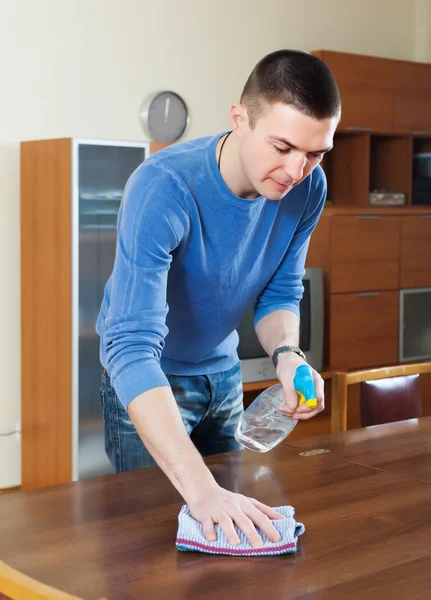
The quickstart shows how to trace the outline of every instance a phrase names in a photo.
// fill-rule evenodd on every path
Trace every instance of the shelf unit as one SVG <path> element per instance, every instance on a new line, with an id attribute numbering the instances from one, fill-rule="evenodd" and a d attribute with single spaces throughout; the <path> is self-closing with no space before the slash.
<path id="1" fill-rule="evenodd" d="M 373 132 L 356 132 L 339 130 L 335 133 L 333 150 L 325 156 L 322 165 L 327 177 L 328 186 L 327 205 L 332 205 L 338 207 L 365 207 L 370 206 L 369 197 L 370 192 L 382 189 L 403 192 L 406 196 L 406 206 L 412 206 L 413 170 L 413 157 L 414 153 L 431 152 L 431 136 L 422 135 L 392 134 Z"/>

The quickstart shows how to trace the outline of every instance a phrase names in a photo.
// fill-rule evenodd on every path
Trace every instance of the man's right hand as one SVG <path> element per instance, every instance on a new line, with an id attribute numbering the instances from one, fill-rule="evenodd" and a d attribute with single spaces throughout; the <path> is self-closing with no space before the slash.
<path id="1" fill-rule="evenodd" d="M 272 542 L 280 541 L 280 535 L 270 520 L 284 519 L 283 515 L 266 505 L 253 498 L 229 491 L 214 483 L 194 498 L 185 498 L 193 518 L 202 524 L 205 536 L 208 541 L 216 541 L 215 523 L 219 524 L 230 544 L 237 545 L 241 542 L 234 528 L 234 523 L 245 535 L 254 549 L 260 547 L 264 542 L 254 526 L 258 526 Z"/>
<path id="2" fill-rule="evenodd" d="M 156 388 L 144 393 L 129 404 L 129 415 L 141 438 L 153 457 L 187 503 L 194 519 L 202 524 L 207 541 L 216 541 L 215 524 L 218 523 L 230 544 L 237 545 L 240 541 L 235 531 L 234 524 L 243 532 L 253 547 L 262 546 L 262 540 L 256 529 L 257 525 L 271 541 L 276 542 L 280 539 L 279 533 L 270 521 L 285 518 L 270 507 L 254 499 L 224 489 L 218 485 L 187 433 L 175 399 L 170 388 L 165 386 Z"/>

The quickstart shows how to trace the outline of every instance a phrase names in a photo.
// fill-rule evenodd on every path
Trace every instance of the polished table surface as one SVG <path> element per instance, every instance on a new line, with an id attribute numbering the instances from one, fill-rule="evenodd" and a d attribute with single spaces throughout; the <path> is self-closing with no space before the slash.
<path id="1" fill-rule="evenodd" d="M 431 418 L 368 430 L 298 441 L 289 446 L 287 441 L 265 455 L 244 450 L 205 459 L 220 484 L 274 506 L 288 504 L 295 506 L 297 519 L 305 524 L 306 530 L 299 541 L 297 554 L 271 557 L 234 557 L 178 552 L 175 546 L 178 513 L 183 501 L 158 467 L 0 497 L 0 561 L 44 583 L 87 600 L 108 599 L 236 599 L 240 596 L 260 600 L 279 599 L 326 600 L 403 598 L 410 600 L 430 598 L 431 591 L 431 488 L 429 475 Z M 315 455 L 301 452 L 322 447 L 330 452 Z"/>
<path id="2" fill-rule="evenodd" d="M 332 454 L 347 461 L 424 482 L 431 483 L 431 417 L 426 417 L 419 419 L 415 419 L 359 429 L 336 434 L 330 434 L 290 441 L 288 437 L 283 443 L 289 446 L 295 447 L 303 451 L 311 451 L 319 449 L 325 449 L 330 450 Z"/>

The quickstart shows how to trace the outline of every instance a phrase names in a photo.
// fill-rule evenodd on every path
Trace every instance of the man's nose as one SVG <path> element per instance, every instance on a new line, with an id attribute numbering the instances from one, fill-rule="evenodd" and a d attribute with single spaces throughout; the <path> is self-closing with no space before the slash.
<path id="1" fill-rule="evenodd" d="M 296 183 L 302 179 L 306 162 L 306 157 L 302 154 L 296 153 L 289 156 L 286 161 L 285 166 L 285 170 L 293 181 Z"/>

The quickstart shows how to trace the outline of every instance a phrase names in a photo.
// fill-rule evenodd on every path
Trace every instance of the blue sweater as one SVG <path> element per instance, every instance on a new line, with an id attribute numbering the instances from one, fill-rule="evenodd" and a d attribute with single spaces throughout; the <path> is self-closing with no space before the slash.
<path id="1" fill-rule="evenodd" d="M 170 385 L 164 373 L 189 375 L 212 373 L 229 369 L 238 361 L 237 351 L 238 339 L 236 329 L 246 309 L 255 299 L 255 322 L 276 309 L 287 309 L 297 314 L 303 291 L 302 280 L 309 239 L 323 208 L 326 195 L 326 180 L 322 169 L 318 167 L 300 184 L 278 202 L 261 197 L 248 201 L 232 194 L 217 169 L 215 151 L 219 135 L 178 144 L 157 152 L 138 167 L 127 182 L 118 216 L 116 256 L 112 273 L 106 285 L 96 329 L 101 339 L 100 356 L 121 401 L 125 406 L 137 396 L 157 386 Z"/>

